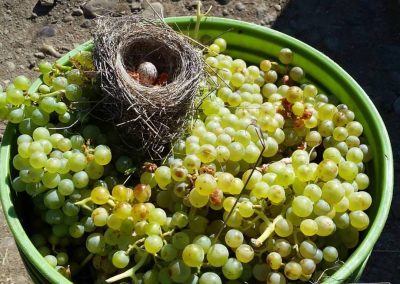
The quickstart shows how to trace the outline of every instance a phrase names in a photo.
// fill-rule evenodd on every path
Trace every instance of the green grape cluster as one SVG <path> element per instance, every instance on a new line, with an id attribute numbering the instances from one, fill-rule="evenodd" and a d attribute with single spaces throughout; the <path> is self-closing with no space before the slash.
<path id="1" fill-rule="evenodd" d="M 205 216 L 218 216 L 205 221 L 204 231 L 198 232 L 206 235 L 218 249 L 218 253 L 209 255 L 209 251 L 204 250 L 204 255 L 198 247 L 188 244 L 185 249 L 192 258 L 182 257 L 187 266 L 197 267 L 211 265 L 210 271 L 216 272 L 215 267 L 222 267 L 217 274 L 228 280 L 245 280 L 254 279 L 269 283 L 282 283 L 293 280 L 307 281 L 326 273 L 326 269 L 334 266 L 339 259 L 344 260 L 349 250 L 357 245 L 360 232 L 369 226 L 369 217 L 364 211 L 370 207 L 373 198 L 365 191 L 370 182 L 365 172 L 365 163 L 371 158 L 368 147 L 361 136 L 363 131 L 362 125 L 354 119 L 354 113 L 344 104 L 336 106 L 313 85 L 304 82 L 304 71 L 299 67 L 288 67 L 294 57 L 290 50 L 284 48 L 278 56 L 285 67 L 264 59 L 259 66 L 247 66 L 243 60 L 217 53 L 220 39 L 211 46 L 205 61 L 210 74 L 209 87 L 216 89 L 202 99 L 198 117 L 192 124 L 187 137 L 175 144 L 173 156 L 153 173 L 159 189 L 156 200 L 159 206 L 171 211 L 183 206 L 198 210 Z M 249 262 L 253 268 L 252 273 L 247 274 L 242 271 Z M 223 268 L 226 263 L 235 267 L 232 274 Z M 220 52 L 226 46 L 221 43 Z"/>
<path id="2" fill-rule="evenodd" d="M 128 280 L 134 283 L 257 283 L 280 284 L 292 281 L 318 281 L 331 273 L 359 242 L 359 233 L 368 227 L 369 219 L 365 211 L 371 206 L 372 198 L 366 190 L 370 184 L 365 165 L 371 158 L 368 145 L 362 136 L 363 126 L 355 120 L 355 114 L 344 104 L 335 105 L 330 98 L 306 81 L 303 68 L 291 65 L 295 56 L 289 48 L 282 49 L 278 55 L 280 63 L 265 59 L 255 66 L 224 54 L 228 43 L 219 37 L 207 49 L 204 59 L 208 76 L 204 93 L 198 97 L 199 108 L 185 135 L 175 143 L 170 155 L 160 164 L 146 163 L 139 175 L 132 158 L 118 150 L 103 130 L 84 115 L 90 105 L 85 90 L 97 84 L 85 77 L 85 72 L 94 68 L 90 52 L 83 52 L 71 59 L 73 66 L 61 66 L 44 63 L 39 66 L 44 82 L 35 93 L 29 93 L 30 80 L 20 75 L 0 95 L 0 117 L 18 125 L 17 153 L 11 162 L 18 173 L 12 183 L 15 192 L 25 192 L 32 197 L 42 234 L 32 234 L 32 241 L 48 263 L 66 277 L 78 277 L 80 271 L 85 270 L 102 284 Z"/>

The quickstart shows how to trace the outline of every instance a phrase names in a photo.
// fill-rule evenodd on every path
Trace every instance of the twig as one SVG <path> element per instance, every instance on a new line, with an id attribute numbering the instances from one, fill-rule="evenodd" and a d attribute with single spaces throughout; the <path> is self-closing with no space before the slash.
<path id="1" fill-rule="evenodd" d="M 6 248 L 5 253 L 2 260 L 2 264 L 4 267 L 8 254 L 8 248 Z"/>

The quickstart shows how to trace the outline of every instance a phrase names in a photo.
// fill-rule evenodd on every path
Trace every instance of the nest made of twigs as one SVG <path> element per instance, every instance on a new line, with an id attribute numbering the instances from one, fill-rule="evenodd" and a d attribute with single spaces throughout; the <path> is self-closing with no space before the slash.
<path id="1" fill-rule="evenodd" d="M 186 37 L 178 33 L 161 21 L 152 21 L 139 17 L 123 17 L 119 18 L 102 18 L 98 20 L 94 36 L 94 63 L 103 93 L 101 108 L 105 119 L 112 120 L 130 146 L 136 150 L 144 151 L 151 159 L 160 159 L 170 147 L 172 141 L 182 134 L 187 120 L 194 110 L 194 101 L 199 89 L 199 84 L 203 77 L 203 63 L 200 51 L 194 48 Z M 139 65 L 144 62 L 151 62 L 157 69 L 159 75 L 164 76 L 153 85 L 144 83 L 134 76 Z"/>

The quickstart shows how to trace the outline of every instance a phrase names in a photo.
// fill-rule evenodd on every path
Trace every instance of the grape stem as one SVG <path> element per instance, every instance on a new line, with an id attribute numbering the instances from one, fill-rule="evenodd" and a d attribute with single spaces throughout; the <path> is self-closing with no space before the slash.
<path id="1" fill-rule="evenodd" d="M 294 241 L 295 245 L 293 247 L 295 250 L 298 256 L 300 256 L 299 248 L 299 244 L 297 234 L 298 233 L 297 229 L 294 229 L 293 233 L 294 239 Z"/>
<path id="2" fill-rule="evenodd" d="M 140 250 L 139 249 L 138 244 L 142 243 L 144 242 L 146 238 L 142 238 L 138 240 L 133 244 L 129 246 L 127 251 L 126 252 L 127 255 L 131 253 L 130 252 L 134 249 Z"/>
<path id="3" fill-rule="evenodd" d="M 91 202 L 91 198 L 89 197 L 86 198 L 74 203 L 76 205 L 81 206 L 81 207 L 90 211 L 92 211 L 92 207 L 91 209 L 87 204 L 90 200 Z"/>
<path id="4" fill-rule="evenodd" d="M 268 168 L 272 163 L 273 162 L 267 164 L 263 164 L 256 168 L 258 169 L 256 170 L 260 171 L 263 174 L 267 173 Z M 285 163 L 287 165 L 292 163 L 292 162 L 291 158 L 284 158 L 278 161 Z"/>
<path id="5" fill-rule="evenodd" d="M 253 227 L 257 220 L 258 221 L 261 217 L 257 215 L 256 217 L 251 220 L 247 221 L 247 222 L 249 225 L 243 228 L 243 231 L 245 231 Z"/>
<path id="6" fill-rule="evenodd" d="M 309 153 L 309 161 L 310 159 L 312 154 L 316 147 L 320 146 L 319 145 L 315 145 L 317 146 L 312 147 Z"/>
<path id="7" fill-rule="evenodd" d="M 260 247 L 269 236 L 274 232 L 276 223 L 281 220 L 283 219 L 283 217 L 282 215 L 278 215 L 273 221 L 273 222 L 269 224 L 261 236 L 256 239 L 252 238 L 251 241 L 252 244 L 256 247 Z"/>
<path id="8" fill-rule="evenodd" d="M 65 94 L 65 91 L 63 90 L 57 90 L 59 91 L 50 92 L 52 93 L 41 94 L 40 97 L 42 98 L 46 97 L 50 97 L 59 96 Z"/>
<path id="9" fill-rule="evenodd" d="M 69 71 L 73 69 L 73 67 L 71 66 L 66 66 L 56 63 L 54 66 L 61 71 Z"/>
<path id="10" fill-rule="evenodd" d="M 107 279 L 108 280 L 104 280 L 108 283 L 112 283 L 128 277 L 132 278 L 132 282 L 136 284 L 139 283 L 137 278 L 135 274 L 137 270 L 138 270 L 143 266 L 147 259 L 148 255 L 148 253 L 145 253 L 140 259 L 138 263 L 134 266 L 126 271 L 122 273 Z"/>
<path id="11" fill-rule="evenodd" d="M 162 237 L 171 236 L 174 232 L 176 230 L 173 229 L 171 230 L 166 232 L 161 235 Z"/>
<path id="12" fill-rule="evenodd" d="M 82 262 L 79 267 L 79 271 L 80 270 L 93 258 L 94 254 L 92 254 L 92 253 L 88 255 Z"/>
<path id="13" fill-rule="evenodd" d="M 272 223 L 270 221 L 262 211 L 255 210 L 255 214 L 256 213 L 258 217 L 268 224 Z"/>
<path id="14" fill-rule="evenodd" d="M 107 202 L 107 204 L 113 207 L 117 206 L 116 205 L 113 199 L 110 198 Z"/>
<path id="15" fill-rule="evenodd" d="M 198 40 L 198 36 L 200 27 L 200 23 L 203 17 L 207 15 L 211 10 L 212 6 L 211 5 L 207 12 L 203 13 L 202 13 L 201 9 L 202 5 L 201 1 L 198 1 L 197 7 L 196 16 L 197 17 L 196 22 L 194 34 L 194 38 L 197 40 Z"/>

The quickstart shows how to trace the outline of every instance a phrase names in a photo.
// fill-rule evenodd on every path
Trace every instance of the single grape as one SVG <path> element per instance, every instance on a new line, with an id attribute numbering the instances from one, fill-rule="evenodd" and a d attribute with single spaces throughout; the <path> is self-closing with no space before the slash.
<path id="1" fill-rule="evenodd" d="M 178 253 L 177 249 L 174 248 L 172 244 L 168 244 L 164 245 L 160 252 L 160 256 L 163 260 L 168 262 L 173 260 L 176 259 Z"/>
<path id="2" fill-rule="evenodd" d="M 318 225 L 314 220 L 310 219 L 306 219 L 301 222 L 300 227 L 301 232 L 306 236 L 312 236 L 318 233 Z"/>
<path id="3" fill-rule="evenodd" d="M 110 195 L 108 189 L 104 187 L 100 186 L 96 187 L 91 191 L 90 197 L 92 201 L 96 204 L 101 205 L 106 204 L 109 199 Z"/>
<path id="4" fill-rule="evenodd" d="M 286 240 L 284 239 L 279 239 L 274 243 L 273 250 L 278 253 L 283 257 L 287 257 L 289 255 L 290 255 L 292 248 L 291 244 Z"/>
<path id="5" fill-rule="evenodd" d="M 204 195 L 202 195 L 196 190 L 191 190 L 188 197 L 190 203 L 193 207 L 198 208 L 205 207 L 209 200 L 209 197 Z"/>
<path id="6" fill-rule="evenodd" d="M 57 258 L 55 256 L 51 255 L 47 255 L 44 257 L 47 263 L 54 268 L 57 266 Z"/>
<path id="7" fill-rule="evenodd" d="M 226 233 L 225 237 L 225 241 L 228 246 L 232 248 L 237 248 L 243 243 L 244 237 L 241 231 L 235 229 L 231 229 Z"/>
<path id="8" fill-rule="evenodd" d="M 281 273 L 277 272 L 272 272 L 267 275 L 267 279 L 266 283 L 269 284 L 286 284 L 286 280 L 285 276 Z"/>
<path id="9" fill-rule="evenodd" d="M 88 236 L 86 240 L 86 247 L 89 252 L 96 254 L 102 252 L 102 251 L 105 247 L 105 244 L 104 237 L 102 234 L 98 233 L 93 233 Z"/>
<path id="10" fill-rule="evenodd" d="M 301 277 L 302 273 L 302 268 L 300 264 L 296 262 L 292 261 L 291 261 L 286 264 L 284 269 L 284 273 L 287 278 L 291 280 L 297 280 Z"/>
<path id="11" fill-rule="evenodd" d="M 317 234 L 320 236 L 328 236 L 332 234 L 336 229 L 336 225 L 335 224 L 330 217 L 326 216 L 318 216 L 318 217 L 314 219 L 318 226 L 318 230 Z"/>
<path id="12" fill-rule="evenodd" d="M 281 49 L 278 55 L 279 60 L 284 64 L 291 64 L 293 59 L 293 52 L 288 48 L 284 48 L 282 49 Z"/>
<path id="13" fill-rule="evenodd" d="M 280 219 L 275 225 L 275 232 L 278 236 L 282 237 L 286 237 L 290 236 L 293 232 L 293 224 L 287 219 Z"/>
<path id="14" fill-rule="evenodd" d="M 223 274 L 227 279 L 232 280 L 238 279 L 241 275 L 243 271 L 243 265 L 235 258 L 229 258 L 225 264 L 223 265 L 222 270 Z"/>
<path id="15" fill-rule="evenodd" d="M 75 188 L 82 188 L 86 187 L 89 183 L 89 177 L 86 171 L 81 171 L 73 174 L 72 180 L 74 184 Z"/>
<path id="16" fill-rule="evenodd" d="M 214 267 L 221 267 L 226 264 L 227 260 L 228 262 L 229 252 L 225 245 L 219 244 L 215 244 L 210 247 L 206 256 L 208 263 Z"/>
<path id="17" fill-rule="evenodd" d="M 179 250 L 183 250 L 190 242 L 190 239 L 188 235 L 184 232 L 177 232 L 179 233 L 175 233 L 172 238 L 172 244 L 175 248 Z"/>
<path id="18" fill-rule="evenodd" d="M 365 230 L 369 225 L 369 219 L 368 215 L 364 212 L 359 210 L 355 211 L 353 211 L 349 214 L 350 220 L 350 224 L 356 229 L 360 231 Z"/>
<path id="19" fill-rule="evenodd" d="M 194 238 L 193 243 L 198 245 L 203 248 L 204 253 L 207 253 L 209 249 L 210 248 L 212 243 L 210 238 L 204 235 L 198 235 L 198 236 Z"/>
<path id="20" fill-rule="evenodd" d="M 302 269 L 302 273 L 306 275 L 310 275 L 313 274 L 316 268 L 316 264 L 313 259 L 304 258 L 306 259 L 302 259 L 299 263 Z"/>
<path id="21" fill-rule="evenodd" d="M 275 252 L 272 252 L 268 254 L 266 260 L 267 264 L 269 265 L 271 269 L 276 270 L 277 270 L 281 267 L 282 263 L 282 257 L 279 253 Z"/>
<path id="22" fill-rule="evenodd" d="M 293 211 L 297 216 L 302 217 L 307 217 L 312 213 L 313 209 L 313 202 L 306 196 L 297 196 L 293 199 L 292 204 Z"/>
<path id="23" fill-rule="evenodd" d="M 217 183 L 215 179 L 212 175 L 205 173 L 198 176 L 195 182 L 195 189 L 199 194 L 207 196 L 213 192 L 217 187 Z"/>
<path id="24" fill-rule="evenodd" d="M 243 263 L 248 263 L 253 260 L 254 256 L 254 251 L 252 247 L 246 244 L 242 244 L 235 250 L 236 259 Z"/>
<path id="25" fill-rule="evenodd" d="M 204 252 L 202 247 L 196 244 L 190 244 L 185 247 L 182 253 L 182 258 L 186 265 L 190 267 L 199 267 L 202 265 L 204 257 Z"/>
<path id="26" fill-rule="evenodd" d="M 190 267 L 185 264 L 182 260 L 178 259 L 174 261 L 168 266 L 169 273 L 168 271 L 167 278 L 171 278 L 174 282 L 179 283 L 183 283 L 190 278 L 191 272 L 191 271 Z"/>
<path id="27" fill-rule="evenodd" d="M 163 246 L 163 242 L 160 236 L 156 235 L 149 235 L 145 240 L 144 246 L 145 246 L 146 251 L 152 254 L 155 254 L 159 252 Z"/>
<path id="28" fill-rule="evenodd" d="M 222 281 L 220 277 L 216 273 L 212 272 L 205 272 L 200 276 L 198 284 L 222 284 Z"/>
<path id="29" fill-rule="evenodd" d="M 137 200 L 140 202 L 145 202 L 149 200 L 151 196 L 151 188 L 149 185 L 143 184 L 138 184 L 134 187 L 133 192 L 133 194 L 136 200 Z"/>
<path id="30" fill-rule="evenodd" d="M 335 262 L 337 260 L 338 256 L 338 252 L 336 248 L 331 246 L 328 246 L 323 249 L 323 257 L 325 261 L 330 262 Z"/>
<path id="31" fill-rule="evenodd" d="M 112 264 L 117 268 L 121 269 L 126 267 L 129 263 L 129 257 L 126 253 L 125 251 L 118 251 L 114 253 L 112 257 Z"/>

